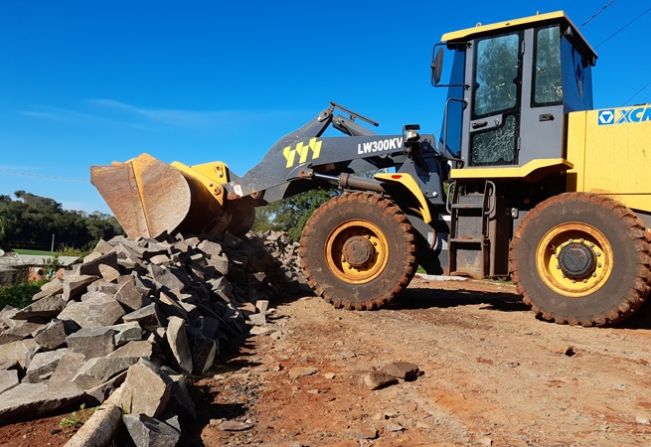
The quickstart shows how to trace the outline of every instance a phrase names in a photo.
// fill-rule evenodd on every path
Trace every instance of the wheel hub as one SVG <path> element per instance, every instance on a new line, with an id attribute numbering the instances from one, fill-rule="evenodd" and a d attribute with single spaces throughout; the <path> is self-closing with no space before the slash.
<path id="1" fill-rule="evenodd" d="M 582 242 L 572 242 L 563 247 L 558 255 L 558 261 L 564 275 L 572 279 L 582 279 L 587 278 L 594 272 L 597 265 L 597 261 L 594 251 Z"/>
<path id="2" fill-rule="evenodd" d="M 374 252 L 374 248 L 371 242 L 366 238 L 362 236 L 354 236 L 346 241 L 343 247 L 343 259 L 353 267 L 358 268 L 364 266 L 372 257 Z"/>

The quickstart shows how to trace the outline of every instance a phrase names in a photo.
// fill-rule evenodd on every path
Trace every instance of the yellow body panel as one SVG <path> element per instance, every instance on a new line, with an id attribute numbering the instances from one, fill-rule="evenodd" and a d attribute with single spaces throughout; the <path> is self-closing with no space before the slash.
<path id="1" fill-rule="evenodd" d="M 384 173 L 378 173 L 373 177 L 379 180 L 399 183 L 409 190 L 419 203 L 419 210 L 425 223 L 430 223 L 432 220 L 428 202 L 414 178 L 410 174 L 398 173 L 400 174 Z"/>
<path id="2" fill-rule="evenodd" d="M 651 167 L 651 104 L 637 106 L 576 112 L 568 114 L 568 133 L 567 158 L 575 167 L 567 172 L 568 191 L 603 193 L 616 198 L 632 209 L 651 212 L 651 179 L 648 172 Z"/>
<path id="3" fill-rule="evenodd" d="M 502 31 L 506 31 L 511 28 L 524 26 L 541 22 L 556 20 L 564 20 L 572 27 L 574 31 L 596 58 L 596 53 L 583 36 L 578 29 L 562 10 L 548 13 L 541 14 L 485 25 L 478 25 L 474 27 L 446 33 L 441 37 L 441 42 L 450 42 L 466 40 L 480 34 L 484 34 L 489 33 L 498 34 Z"/>
<path id="4" fill-rule="evenodd" d="M 455 169 L 450 170 L 450 177 L 452 180 L 463 179 L 496 179 L 503 178 L 522 179 L 543 174 L 547 174 L 564 171 L 573 167 L 572 163 L 562 158 L 553 158 L 549 159 L 537 159 L 529 162 L 522 166 L 510 167 L 486 167 Z"/>
<path id="5" fill-rule="evenodd" d="M 220 205 L 224 205 L 224 188 L 220 185 L 228 183 L 228 169 L 225 163 L 219 162 L 211 162 L 198 165 L 189 166 L 176 161 L 171 163 L 171 166 L 180 171 L 186 176 L 193 178 L 202 184 L 217 201 Z"/>

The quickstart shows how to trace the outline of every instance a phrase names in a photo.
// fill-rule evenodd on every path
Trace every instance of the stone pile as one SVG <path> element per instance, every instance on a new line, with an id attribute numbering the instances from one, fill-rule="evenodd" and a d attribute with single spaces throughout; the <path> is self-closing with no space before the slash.
<path id="1" fill-rule="evenodd" d="M 279 266 L 283 271 L 287 279 L 300 283 L 305 282 L 300 266 L 299 255 L 299 243 L 291 240 L 286 232 L 274 231 L 268 231 L 256 233 L 257 238 L 261 239 L 268 253 L 277 261 Z"/>
<path id="2" fill-rule="evenodd" d="M 32 419 L 53 411 L 61 411 L 99 404 L 120 385 L 119 407 L 125 412 L 123 422 L 136 445 L 172 445 L 179 439 L 183 420 L 192 421 L 196 415 L 188 390 L 187 376 L 203 374 L 211 368 L 223 342 L 245 336 L 249 324 L 260 312 L 263 320 L 269 299 L 276 291 L 285 289 L 286 279 L 296 277 L 287 273 L 273 258 L 290 259 L 284 236 L 272 235 L 240 239 L 227 234 L 221 242 L 176 236 L 165 241 L 149 239 L 130 240 L 120 236 L 98 243 L 95 250 L 62 276 L 44 285 L 26 308 L 18 309 L 8 306 L 0 311 L 0 423 L 21 419 Z M 271 255 L 265 246 L 274 246 L 283 256 Z"/>

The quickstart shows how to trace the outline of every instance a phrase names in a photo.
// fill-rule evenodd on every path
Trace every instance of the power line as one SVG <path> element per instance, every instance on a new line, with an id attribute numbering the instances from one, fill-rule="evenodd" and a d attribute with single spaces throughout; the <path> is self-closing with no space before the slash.
<path id="1" fill-rule="evenodd" d="M 601 46 L 608 41 L 623 31 L 649 12 L 651 12 L 651 7 L 650 7 L 638 15 L 626 24 L 610 35 L 605 39 L 597 45 L 597 48 Z"/>
<path id="2" fill-rule="evenodd" d="M 87 183 L 87 181 L 80 178 L 47 175 L 31 172 L 20 171 L 12 169 L 0 168 L 0 173 L 4 173 L 8 175 L 17 176 L 32 177 L 44 179 L 53 180 L 72 183 Z"/>
<path id="3" fill-rule="evenodd" d="M 651 81 L 650 81 L 628 98 L 623 104 L 625 106 L 631 101 L 638 95 L 648 88 L 650 85 L 651 87 Z"/>
<path id="4" fill-rule="evenodd" d="M 581 24 L 580 27 L 583 27 L 599 15 L 611 5 L 616 0 L 610 0 L 609 2 L 604 5 L 590 16 L 590 17 Z"/>

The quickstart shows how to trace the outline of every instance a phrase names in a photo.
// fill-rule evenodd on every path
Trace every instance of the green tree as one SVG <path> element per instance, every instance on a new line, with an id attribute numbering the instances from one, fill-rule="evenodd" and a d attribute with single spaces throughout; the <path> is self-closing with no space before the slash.
<path id="1" fill-rule="evenodd" d="M 291 197 L 257 209 L 256 212 L 256 221 L 253 228 L 254 231 L 264 231 L 269 230 L 286 231 L 292 240 L 298 241 L 305 224 L 314 211 L 320 206 L 332 197 L 338 193 L 334 190 L 316 189 L 300 193 Z"/>

